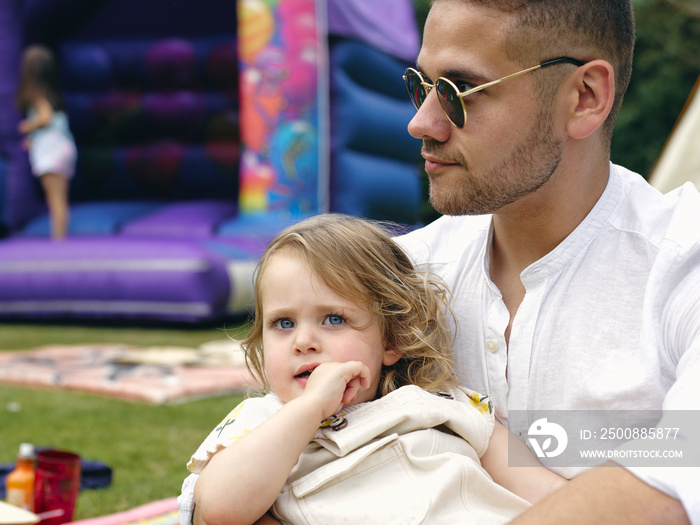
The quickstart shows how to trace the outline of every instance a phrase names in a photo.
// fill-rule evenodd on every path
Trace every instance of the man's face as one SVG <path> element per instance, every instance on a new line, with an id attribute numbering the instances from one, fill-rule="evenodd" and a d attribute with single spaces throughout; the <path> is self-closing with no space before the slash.
<path id="1" fill-rule="evenodd" d="M 411 135 L 423 140 L 422 154 L 426 160 L 425 167 L 430 179 L 430 201 L 437 211 L 450 215 L 495 213 L 535 193 L 548 181 L 559 164 L 561 156 L 561 143 L 553 137 L 551 111 L 540 104 L 536 96 L 533 72 L 485 89 L 466 97 L 467 121 L 462 129 L 453 127 L 442 111 L 436 96 L 432 91 L 408 126 Z M 503 77 L 530 65 L 517 64 L 506 57 L 504 39 L 509 22 L 508 15 L 495 10 L 476 6 L 460 0 L 438 0 L 432 8 L 425 25 L 423 44 L 417 62 L 418 68 L 429 83 L 439 76 L 447 77 L 455 83 L 460 91 Z"/>

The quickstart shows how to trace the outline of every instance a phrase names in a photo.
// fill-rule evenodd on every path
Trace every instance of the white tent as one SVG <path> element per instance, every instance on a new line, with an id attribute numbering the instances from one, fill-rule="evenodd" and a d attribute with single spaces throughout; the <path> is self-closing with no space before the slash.
<path id="1" fill-rule="evenodd" d="M 700 94 L 700 77 L 699 77 L 651 173 L 648 179 L 651 185 L 663 193 L 667 192 L 681 185 L 687 181 L 691 181 L 700 189 Z"/>

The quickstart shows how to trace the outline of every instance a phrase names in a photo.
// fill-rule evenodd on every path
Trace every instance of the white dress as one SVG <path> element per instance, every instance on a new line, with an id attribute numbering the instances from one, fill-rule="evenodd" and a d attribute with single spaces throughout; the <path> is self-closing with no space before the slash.
<path id="1" fill-rule="evenodd" d="M 40 177 L 47 173 L 55 173 L 70 179 L 74 174 L 77 156 L 77 149 L 71 132 L 69 128 L 67 116 L 64 111 L 57 111 L 49 124 L 30 133 L 28 137 L 29 141 L 29 158 L 32 172 L 35 176 Z M 33 117 L 36 111 L 32 109 L 29 113 L 29 118 Z"/>
<path id="2" fill-rule="evenodd" d="M 530 506 L 527 502 L 494 482 L 481 466 L 479 459 L 486 450 L 493 430 L 494 418 L 488 398 L 464 389 L 452 390 L 448 397 L 432 394 L 416 386 L 405 386 L 377 400 L 351 407 L 336 416 L 333 424 L 323 425 L 302 454 L 273 506 L 273 515 L 282 522 L 296 524 L 360 523 L 364 525 L 393 523 L 402 524 L 505 524 Z M 190 525 L 194 508 L 193 491 L 197 477 L 212 456 L 252 428 L 250 421 L 259 424 L 282 406 L 277 396 L 269 395 L 263 398 L 246 400 L 225 418 L 201 445 L 187 466 L 194 473 L 186 479 L 179 500 L 181 525 Z"/>

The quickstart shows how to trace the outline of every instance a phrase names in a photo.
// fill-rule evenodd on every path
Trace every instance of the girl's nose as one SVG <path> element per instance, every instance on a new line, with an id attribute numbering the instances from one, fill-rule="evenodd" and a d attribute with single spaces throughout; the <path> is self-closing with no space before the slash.
<path id="1" fill-rule="evenodd" d="M 294 347 L 296 352 L 304 354 L 314 352 L 320 352 L 321 348 L 316 332 L 313 328 L 301 326 L 297 328 L 295 335 Z"/>

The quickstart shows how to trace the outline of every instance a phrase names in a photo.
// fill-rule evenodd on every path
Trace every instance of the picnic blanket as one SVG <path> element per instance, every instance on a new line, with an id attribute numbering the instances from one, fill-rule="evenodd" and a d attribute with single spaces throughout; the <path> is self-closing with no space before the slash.
<path id="1" fill-rule="evenodd" d="M 94 344 L 63 346 L 48 346 L 26 351 L 0 352 L 0 382 L 25 386 L 70 389 L 115 397 L 120 399 L 158 404 L 171 404 L 199 398 L 245 391 L 253 384 L 252 378 L 246 367 L 239 343 L 231 340 L 222 340 L 204 344 L 198 348 L 166 347 L 139 347 L 117 344 Z"/>
<path id="2" fill-rule="evenodd" d="M 174 497 L 149 503 L 130 510 L 109 515 L 72 522 L 73 525 L 175 525 L 179 525 L 179 521 L 176 497 Z"/>

